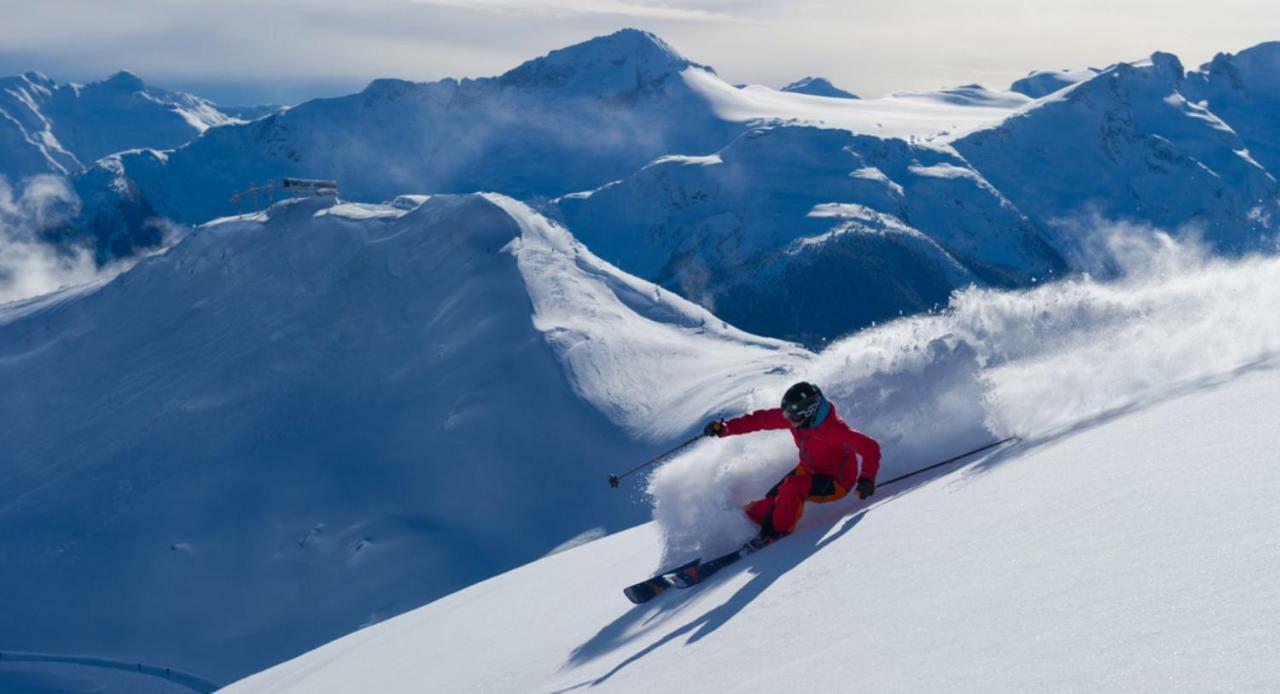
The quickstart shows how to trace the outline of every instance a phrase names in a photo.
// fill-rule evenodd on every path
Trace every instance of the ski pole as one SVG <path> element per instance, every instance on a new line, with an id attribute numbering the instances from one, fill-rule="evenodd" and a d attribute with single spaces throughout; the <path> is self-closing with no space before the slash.
<path id="1" fill-rule="evenodd" d="M 640 470 L 664 459 L 678 452 L 704 438 L 704 435 L 698 435 L 668 451 L 658 455 L 639 465 L 621 474 L 610 474 L 608 480 L 611 487 L 618 487 L 622 479 Z"/>
<path id="2" fill-rule="evenodd" d="M 963 453 L 939 462 L 893 478 L 877 485 L 879 487 L 898 482 L 921 473 L 956 462 L 961 459 L 996 447 L 1011 441 L 1020 439 L 1016 436 L 1011 436 L 1006 438 Z"/>

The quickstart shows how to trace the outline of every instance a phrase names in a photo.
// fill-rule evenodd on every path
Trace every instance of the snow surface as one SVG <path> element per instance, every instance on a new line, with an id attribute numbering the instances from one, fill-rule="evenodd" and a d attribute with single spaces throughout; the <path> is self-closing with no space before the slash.
<path id="1" fill-rule="evenodd" d="M 731 376 L 773 369 L 775 358 L 807 358 L 799 347 L 733 330 L 696 305 L 612 268 L 528 208 L 505 197 L 435 195 L 410 210 L 312 198 L 279 203 L 265 212 L 203 226 L 164 255 L 148 258 L 112 281 L 0 306 L 0 418 L 5 424 L 0 486 L 0 581 L 11 601 L 0 624 L 0 643 L 23 650 L 159 663 L 225 682 L 555 550 L 571 540 L 631 526 L 646 516 L 633 491 L 601 496 L 607 475 L 642 460 L 713 415 L 707 399 L 663 406 L 669 418 L 654 418 L 655 393 L 673 394 L 673 375 L 737 408 L 746 404 Z"/>
<path id="2" fill-rule="evenodd" d="M 1280 599 L 1269 578 L 1277 569 L 1274 449 L 1280 444 L 1280 321 L 1273 310 L 1280 259 L 1202 263 L 1184 248 L 1168 247 L 1121 286 L 1088 282 L 1018 293 L 970 292 L 946 316 L 906 320 L 849 339 L 757 393 L 767 402 L 795 375 L 823 377 L 852 423 L 889 440 L 886 476 L 968 446 L 963 438 L 937 429 L 982 421 L 997 434 L 1018 430 L 1027 440 L 930 477 L 881 491 L 873 501 L 811 506 L 795 536 L 741 562 L 694 591 L 665 594 L 645 606 L 630 606 L 620 588 L 691 555 L 673 556 L 677 514 L 662 509 L 681 490 L 697 490 L 679 501 L 706 502 L 754 476 L 756 494 L 794 453 L 782 433 L 713 441 L 661 468 L 651 481 L 659 522 L 607 537 L 525 566 L 343 639 L 231 686 L 228 692 L 466 691 L 757 691 L 769 689 L 919 691 L 1271 691 L 1280 686 L 1272 661 Z M 899 431 L 915 440 L 916 453 L 894 437 L 893 421 L 905 415 Z M 944 324 L 956 330 L 944 350 L 934 334 Z M 971 372 L 960 367 L 961 344 L 972 350 Z M 921 407 L 892 400 L 895 388 Z M 702 530 L 725 525 L 703 516 Z"/>
<path id="3" fill-rule="evenodd" d="M 752 123 L 763 121 L 779 121 L 843 129 L 858 134 L 946 141 L 971 130 L 996 124 L 1030 101 L 1026 96 L 1010 92 L 993 92 L 976 85 L 954 90 L 942 90 L 935 92 L 903 92 L 876 99 L 842 99 L 781 91 L 758 85 L 737 88 L 719 79 L 713 72 L 690 68 L 681 73 L 689 87 L 704 97 L 718 116 L 730 121 Z"/>

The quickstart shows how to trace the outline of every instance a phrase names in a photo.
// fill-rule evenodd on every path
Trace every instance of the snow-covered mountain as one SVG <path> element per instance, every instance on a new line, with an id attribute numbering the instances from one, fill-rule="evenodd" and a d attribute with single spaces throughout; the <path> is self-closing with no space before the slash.
<path id="1" fill-rule="evenodd" d="M 701 691 L 815 690 L 1058 692 L 1110 690 L 1271 691 L 1280 686 L 1272 661 L 1280 604 L 1274 585 L 1277 465 L 1280 406 L 1280 260 L 1202 263 L 1176 244 L 1145 258 L 1152 265 L 1119 285 L 1080 281 L 1013 294 L 976 289 L 959 295 L 948 314 L 900 321 L 844 340 L 785 374 L 743 374 L 737 382 L 767 402 L 796 377 L 812 378 L 827 386 L 848 419 L 886 442 L 885 477 L 964 451 L 977 437 L 1019 432 L 1023 442 L 881 491 L 872 499 L 809 507 L 796 533 L 686 592 L 673 590 L 640 607 L 626 602 L 620 588 L 668 566 L 731 547 L 750 531 L 737 507 L 794 465 L 794 447 L 785 432 L 762 433 L 705 443 L 662 467 L 651 479 L 655 522 L 540 560 L 343 639 L 231 686 L 228 692 L 386 692 Z"/>
<path id="2" fill-rule="evenodd" d="M 135 74 L 123 70 L 102 81 L 85 84 L 59 84 L 37 72 L 0 79 L 0 173 L 14 179 L 45 173 L 72 175 L 105 155 L 137 148 L 170 149 L 186 143 L 212 127 L 237 122 L 209 102 L 189 94 L 148 86 Z"/>
<path id="3" fill-rule="evenodd" d="M 784 92 L 788 92 L 835 98 L 858 99 L 858 96 L 850 92 L 837 88 L 827 78 L 817 77 L 806 77 L 780 88 Z"/>
<path id="4" fill-rule="evenodd" d="M 1275 175 L 1280 174 L 1280 118 L 1275 117 L 1280 110 L 1280 42 L 1267 42 L 1235 54 L 1218 53 L 1212 61 L 1189 73 L 1183 90 L 1188 98 L 1197 102 L 1226 121 L 1247 146 L 1249 155 Z"/>
<path id="5" fill-rule="evenodd" d="M 1098 219 L 1144 223 L 1168 230 L 1193 229 L 1217 250 L 1238 250 L 1270 244 L 1279 218 L 1272 217 L 1280 204 L 1280 192 L 1275 177 L 1249 155 L 1248 146 L 1226 121 L 1183 95 L 1184 69 L 1176 57 L 1158 52 L 1145 61 L 1117 64 L 1091 78 L 1038 101 L 998 125 L 956 139 L 952 144 L 975 169 L 1053 240 L 1057 249 L 1078 269 L 1092 266 L 1089 232 Z"/>
<path id="6" fill-rule="evenodd" d="M 671 152 L 712 151 L 726 142 L 735 126 L 716 117 L 681 75 L 686 71 L 705 72 L 649 33 L 627 30 L 553 52 L 519 66 L 499 77 L 420 83 L 377 79 L 359 94 L 331 99 L 317 99 L 248 124 L 217 130 L 171 153 L 139 152 L 121 155 L 115 165 L 156 211 L 180 222 L 200 222 L 235 211 L 229 195 L 252 184 L 287 176 L 336 179 L 344 196 L 360 200 L 383 200 L 410 189 L 444 193 L 494 190 L 519 197 L 560 194 L 595 186 L 635 170 L 655 157 Z"/>
<path id="7" fill-rule="evenodd" d="M 945 304 L 952 290 L 974 283 L 1023 287 L 1065 269 L 1065 265 L 1029 221 L 949 147 L 852 134 L 846 131 L 802 126 L 776 126 L 749 131 L 711 157 L 663 157 L 632 176 L 587 193 L 566 196 L 556 202 L 569 227 L 594 251 L 627 271 L 669 287 L 716 310 L 720 316 L 751 331 L 817 343 L 871 323 Z"/>
<path id="8" fill-rule="evenodd" d="M 606 476 L 643 460 L 712 415 L 701 398 L 655 422 L 648 408 L 681 388 L 744 404 L 728 375 L 769 371 L 780 359 L 805 360 L 803 349 L 729 329 L 705 310 L 600 262 L 564 231 L 506 197 L 440 196 L 405 200 L 398 207 L 342 204 L 325 197 L 280 203 L 261 214 L 221 220 L 200 228 L 164 255 L 148 258 L 114 280 L 5 306 L 0 311 L 0 420 L 5 422 L 0 470 L 0 582 L 8 594 L 0 644 L 29 651 L 147 660 L 225 682 L 549 552 L 564 543 L 628 527 L 646 516 L 632 493 L 609 491 Z"/>
<path id="9" fill-rule="evenodd" d="M 754 123 L 777 121 L 801 122 L 895 136 L 930 136 L 941 130 L 962 130 L 993 123 L 1027 100 L 964 104 L 926 93 L 879 100 L 834 100 L 752 86 L 742 91 L 722 81 L 710 68 L 691 62 L 651 33 L 625 30 L 549 53 L 497 77 L 421 83 L 378 79 L 357 95 L 311 101 L 251 123 L 216 130 L 173 152 L 138 151 L 100 163 L 102 171 L 86 173 L 76 187 L 84 197 L 107 198 L 93 189 L 133 190 L 136 203 L 177 222 L 197 223 L 236 211 L 230 195 L 251 185 L 285 176 L 337 179 L 341 193 L 352 200 L 381 201 L 407 190 L 440 192 L 496 191 L 526 200 L 588 190 L 631 174 L 664 154 L 703 155 L 717 151 Z M 86 206 L 81 231 L 99 235 L 94 218 L 119 219 L 122 214 Z"/>

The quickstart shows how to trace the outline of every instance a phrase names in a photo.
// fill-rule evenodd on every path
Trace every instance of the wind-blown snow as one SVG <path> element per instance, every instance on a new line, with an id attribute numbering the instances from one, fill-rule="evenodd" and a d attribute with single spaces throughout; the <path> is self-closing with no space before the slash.
<path id="1" fill-rule="evenodd" d="M 1131 229 L 1112 230 L 1113 255 L 1126 263 L 1124 280 L 1107 283 L 1083 277 L 1017 293 L 977 288 L 958 292 L 945 312 L 888 323 L 836 343 L 813 359 L 792 362 L 784 377 L 752 378 L 740 387 L 753 393 L 752 407 L 774 406 L 789 383 L 808 379 L 821 385 L 850 423 L 880 440 L 885 450 L 882 480 L 992 439 L 1016 434 L 1030 441 L 1048 440 L 1067 432 L 1232 375 L 1235 371 L 1266 362 L 1280 351 L 1280 315 L 1271 309 L 1280 301 L 1280 257 L 1256 257 L 1236 262 L 1209 259 L 1207 252 L 1148 229 L 1143 237 Z M 782 433 L 733 438 L 708 444 L 660 468 L 650 483 L 656 519 L 667 535 L 665 562 L 722 551 L 745 539 L 752 530 L 738 509 L 795 465 L 790 437 Z"/>

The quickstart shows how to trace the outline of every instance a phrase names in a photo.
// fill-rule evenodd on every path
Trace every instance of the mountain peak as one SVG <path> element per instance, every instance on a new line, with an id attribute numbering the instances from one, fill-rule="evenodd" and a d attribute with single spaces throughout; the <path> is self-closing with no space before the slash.
<path id="1" fill-rule="evenodd" d="M 780 91 L 836 98 L 855 99 L 860 98 L 853 93 L 837 88 L 826 78 L 809 76 L 785 86 Z"/>
<path id="2" fill-rule="evenodd" d="M 1280 41 L 1271 41 L 1258 44 L 1234 54 L 1222 52 L 1216 54 L 1211 62 L 1200 66 L 1202 71 L 1209 70 L 1216 66 L 1227 64 L 1241 64 L 1253 67 L 1268 68 L 1275 70 L 1280 70 Z"/>
<path id="3" fill-rule="evenodd" d="M 1067 69 L 1051 70 L 1038 70 L 1030 72 L 1027 76 L 1015 81 L 1010 85 L 1009 90 L 1037 99 L 1088 79 L 1098 74 L 1101 70 L 1091 67 L 1086 69 L 1076 70 Z"/>
<path id="4" fill-rule="evenodd" d="M 499 77 L 501 84 L 531 88 L 546 88 L 598 92 L 607 95 L 650 87 L 688 67 L 709 68 L 692 62 L 680 55 L 675 49 L 652 33 L 634 29 L 623 29 L 618 32 L 552 51 L 546 55 L 526 62 Z"/>
<path id="5" fill-rule="evenodd" d="M 1280 40 L 1262 43 L 1234 54 L 1222 53 L 1216 54 L 1211 62 L 1201 65 L 1198 71 L 1190 76 L 1198 83 L 1211 82 L 1219 82 L 1224 83 L 1238 90 L 1245 90 L 1246 84 L 1251 86 L 1250 92 L 1275 93 L 1272 89 L 1260 88 L 1274 83 L 1274 76 L 1280 73 Z"/>
<path id="6" fill-rule="evenodd" d="M 101 83 L 104 86 L 117 91 L 133 92 L 142 90 L 146 87 L 143 81 L 137 74 L 127 70 L 121 70 L 112 75 Z"/>
<path id="7" fill-rule="evenodd" d="M 1098 71 L 1093 75 L 1080 81 L 1077 88 L 1073 90 L 1071 98 L 1082 98 L 1087 94 L 1101 93 L 1111 91 L 1116 84 L 1124 85 L 1123 89 L 1153 89 L 1162 93 L 1179 90 L 1183 85 L 1187 75 L 1179 58 L 1171 53 L 1157 51 L 1147 58 L 1130 62 L 1120 62 Z"/>
<path id="8" fill-rule="evenodd" d="M 1149 63 L 1158 75 L 1175 84 L 1180 83 L 1185 75 L 1185 70 L 1179 58 L 1171 53 L 1156 51 L 1148 59 Z"/>

